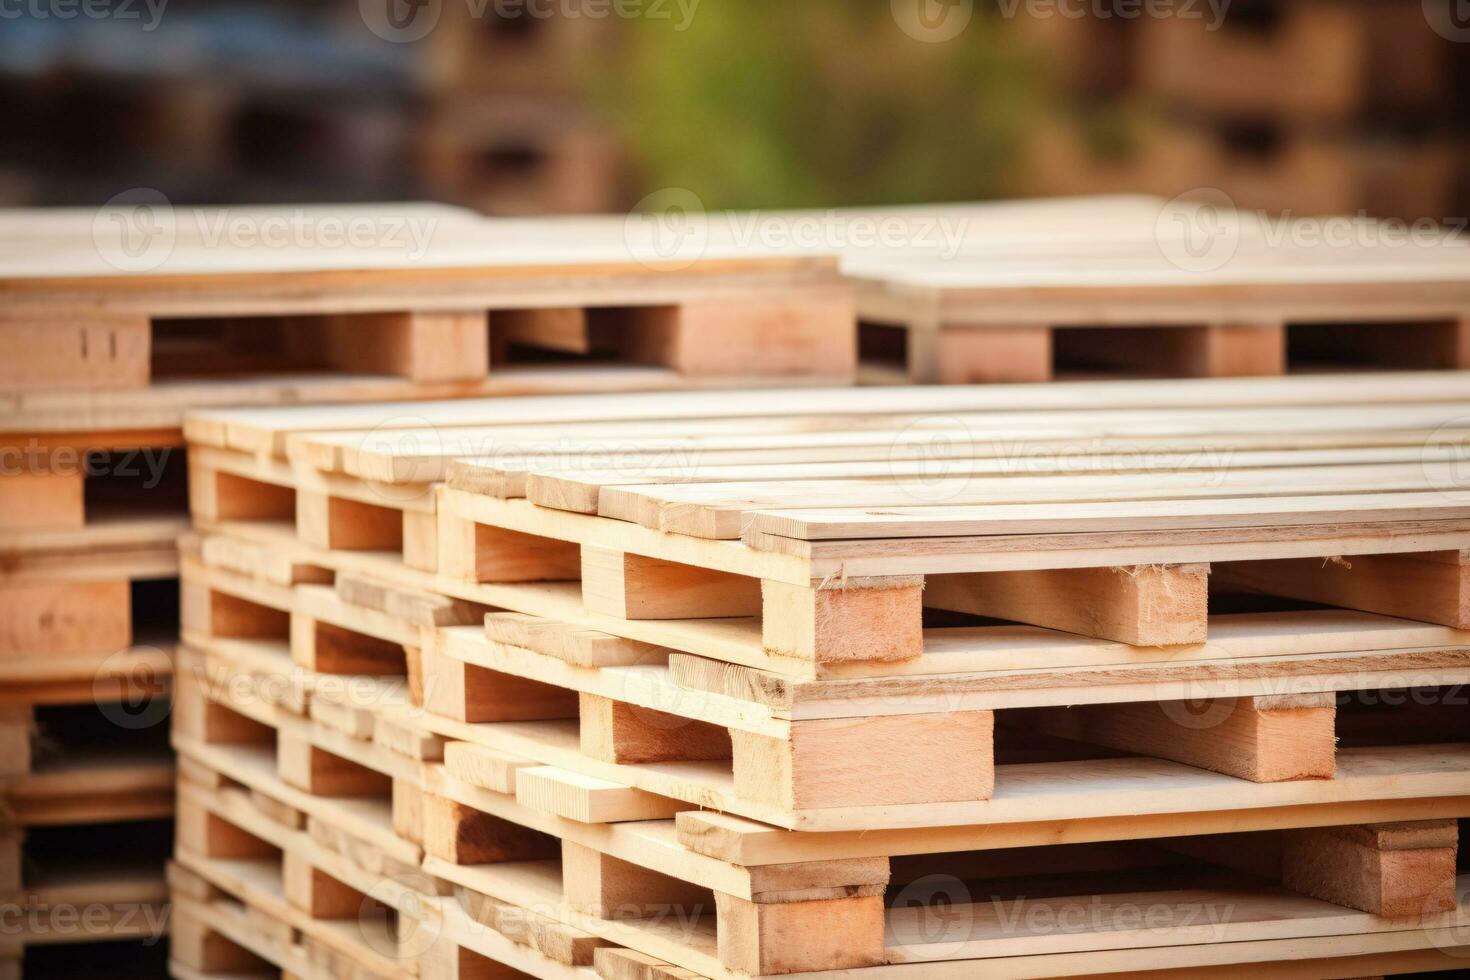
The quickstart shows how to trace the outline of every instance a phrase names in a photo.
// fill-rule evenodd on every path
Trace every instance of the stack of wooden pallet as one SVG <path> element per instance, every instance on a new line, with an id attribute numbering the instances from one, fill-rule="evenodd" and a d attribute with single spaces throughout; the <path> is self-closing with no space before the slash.
<path id="1" fill-rule="evenodd" d="M 592 64 L 610 65 L 620 39 L 617 20 L 549 6 L 448 4 L 434 14 L 440 22 L 413 51 L 424 77 L 424 96 L 415 137 L 415 161 L 429 195 L 493 214 L 599 213 L 628 206 L 626 162 L 617 135 L 589 104 L 584 84 Z"/>
<path id="2" fill-rule="evenodd" d="M 161 926 L 175 778 L 166 742 L 167 696 L 178 634 L 178 535 L 187 529 L 185 456 L 181 425 L 186 406 L 381 401 L 417 397 L 741 385 L 851 379 L 856 360 L 851 288 L 838 278 L 835 259 L 712 255 L 672 271 L 637 262 L 620 233 L 570 246 L 536 222 L 494 223 L 448 208 L 181 210 L 159 205 L 101 212 L 11 212 L 0 214 L 0 744 L 0 892 L 22 927 L 0 929 L 0 967 L 26 956 L 41 977 L 62 969 L 53 957 L 85 954 L 72 944 L 128 937 L 155 939 Z M 407 417 L 378 403 L 366 412 Z"/>
<path id="3" fill-rule="evenodd" d="M 1470 882 L 1457 855 L 1458 828 L 1470 812 L 1470 732 L 1459 689 L 1470 677 L 1465 584 L 1470 514 L 1458 458 L 1470 428 L 1470 378 L 1428 374 L 1010 387 L 663 394 L 199 412 L 188 421 L 194 525 L 183 560 L 184 631 L 173 738 L 180 760 L 173 969 L 184 978 L 278 970 L 294 976 L 724 978 L 837 971 L 847 977 L 1167 975 L 1345 977 L 1459 968 L 1470 954 Z"/>
<path id="4" fill-rule="evenodd" d="M 954 383 L 1040 381 L 1065 378 L 1200 377 L 1263 375 L 1329 370 L 1454 369 L 1469 367 L 1470 243 L 1461 235 L 1348 218 L 1280 221 L 1229 208 L 1210 195 L 1174 201 L 1134 196 L 847 212 L 847 221 L 884 220 L 909 230 L 910 243 L 899 249 L 847 249 L 843 270 L 857 285 L 865 370 L 873 380 Z"/>
<path id="5" fill-rule="evenodd" d="M 1301 214 L 1366 213 L 1382 217 L 1443 219 L 1465 213 L 1467 147 L 1464 120 L 1464 82 L 1470 67 L 1452 5 L 1431 0 L 1253 0 L 1226 5 L 1156 4 L 1144 11 L 1099 4 L 1091 16 L 1044 13 L 1015 19 L 1021 35 L 1044 58 L 1061 49 L 1070 55 L 1056 77 L 1057 101 L 1068 110 L 1031 128 L 1037 194 L 1089 193 L 1127 189 L 1173 194 L 1201 186 L 1224 189 L 1240 206 Z"/>

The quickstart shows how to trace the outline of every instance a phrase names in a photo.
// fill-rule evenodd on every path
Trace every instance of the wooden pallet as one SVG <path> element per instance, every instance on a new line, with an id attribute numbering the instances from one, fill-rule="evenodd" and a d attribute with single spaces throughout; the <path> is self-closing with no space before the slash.
<path id="1" fill-rule="evenodd" d="M 1083 200 L 886 211 L 878 215 L 906 219 L 916 234 L 942 220 L 963 238 L 954 256 L 936 257 L 933 248 L 848 250 L 843 270 L 856 283 L 865 370 L 873 380 L 954 383 L 1043 381 L 1058 377 L 1194 377 L 1271 375 L 1332 367 L 1351 369 L 1464 367 L 1467 354 L 1463 330 L 1470 296 L 1459 244 L 1395 245 L 1380 227 L 1350 233 L 1348 247 L 1325 246 L 1306 223 L 1275 226 L 1255 211 L 1232 212 L 1140 197 L 1103 197 Z M 1418 178 L 1407 182 L 1402 175 L 1409 154 L 1340 153 L 1341 146 L 1312 143 L 1290 152 L 1269 175 L 1258 162 L 1238 160 L 1210 141 L 1165 128 L 1151 146 L 1156 171 L 1197 173 L 1193 187 L 1226 188 L 1241 208 L 1294 208 L 1293 215 L 1356 211 L 1370 189 L 1429 186 L 1429 175 L 1446 172 L 1437 148 L 1415 157 Z M 1445 216 L 1449 204 L 1406 210 L 1385 199 L 1377 213 Z M 1297 196 L 1275 192 L 1289 180 Z"/>
<path id="2" fill-rule="evenodd" d="M 510 906 L 531 911 L 533 921 L 573 929 L 575 956 L 593 955 L 600 944 L 627 945 L 714 977 L 785 972 L 826 965 L 873 966 L 892 959 L 925 959 L 917 950 L 885 949 L 880 935 L 874 960 L 873 913 L 889 880 L 887 847 L 898 853 L 932 854 L 946 843 L 915 834 L 902 843 L 892 834 L 804 834 L 794 837 L 763 824 L 681 806 L 629 787 L 486 750 L 477 744 L 440 741 L 426 758 L 400 755 L 380 729 L 346 739 L 337 724 L 308 711 L 308 718 L 285 724 L 285 713 L 268 711 L 240 683 L 201 684 L 197 714 L 183 715 L 175 740 L 187 759 L 197 758 L 250 787 L 249 800 L 264 786 L 312 816 L 350 805 L 359 835 L 367 812 L 380 827 L 391 800 L 393 828 L 406 840 L 423 844 L 425 874 L 453 885 L 460 909 Z M 1234 909 L 1245 906 L 1236 935 L 1254 957 L 1305 956 L 1279 940 L 1283 928 L 1304 938 L 1346 928 L 1371 934 L 1399 929 L 1414 934 L 1358 938 L 1371 948 L 1433 948 L 1423 922 L 1349 914 L 1350 924 L 1312 919 L 1330 910 L 1267 890 L 1255 902 L 1237 886 L 1220 897 Z M 915 861 L 906 873 L 922 876 L 928 867 L 993 867 L 993 878 L 1037 862 L 991 836 L 959 866 L 955 856 Z M 1320 857 L 1323 848 L 1356 847 L 1362 831 L 1288 831 L 1287 848 Z M 1169 853 L 1259 853 L 1269 862 L 1275 834 L 1250 847 L 1185 837 L 1163 843 Z M 779 922 L 798 928 L 815 914 L 846 941 L 836 952 L 820 943 L 783 944 Z M 1292 882 L 1343 903 L 1383 901 L 1382 893 L 1365 900 L 1361 881 L 1308 884 L 1292 876 Z M 993 936 L 935 946 L 941 959 L 999 953 L 1007 938 Z M 1440 841 L 1455 825 L 1441 819 L 1399 825 L 1434 837 L 1439 864 L 1453 868 L 1453 849 Z M 1161 963 L 1201 957 L 1197 930 L 1181 929 Z M 1056 973 L 1097 970 L 1098 956 L 1058 955 L 1045 961 Z M 1101 940 L 1070 935 L 1059 941 L 1073 953 Z M 218 791 L 199 798 L 216 815 L 229 804 Z M 1196 890 L 1178 899 L 1181 910 L 1209 906 Z M 1253 911 L 1277 917 L 1256 941 Z M 1024 936 L 1036 952 L 1059 938 Z M 1418 906 L 1439 901 L 1415 894 L 1400 901 Z M 387 711 L 379 722 L 394 727 L 403 717 Z M 1198 831 L 1200 826 L 1175 822 L 1174 834 Z M 224 668 L 226 657 L 208 656 L 212 672 Z M 1288 857 L 1274 874 L 1296 875 Z M 1141 938 L 1156 947 L 1162 940 L 1154 929 Z M 503 948 L 477 954 L 503 961 Z M 1425 873 L 1439 892 L 1447 879 Z M 1218 950 L 1201 962 L 1218 962 Z"/>
<path id="3" fill-rule="evenodd" d="M 337 710 L 318 711 L 319 688 L 310 691 L 304 716 L 265 702 L 250 685 L 228 679 L 266 676 L 258 638 L 250 655 L 232 655 L 228 644 L 203 642 L 194 707 L 179 715 L 176 743 L 187 759 L 197 758 L 256 790 L 273 785 L 279 797 L 315 815 L 350 803 L 361 835 L 364 813 L 381 829 L 391 802 L 393 829 L 404 839 L 423 845 L 425 873 L 453 886 L 461 910 L 491 907 L 498 923 L 505 906 L 529 910 L 542 928 L 573 929 L 579 955 L 596 955 L 598 945 L 622 945 L 716 978 L 898 962 L 945 961 L 986 954 L 1017 976 L 1092 974 L 1105 965 L 1100 950 L 1120 948 L 1114 926 L 1090 937 L 980 934 L 921 950 L 883 939 L 883 890 L 891 884 L 890 860 L 915 879 L 933 868 L 990 868 L 988 877 L 1004 879 L 1042 866 L 1002 825 L 949 834 L 939 831 L 791 834 L 760 823 L 698 809 L 630 786 L 497 751 L 476 740 L 404 738 L 416 716 L 399 698 L 365 694 L 358 705 L 365 723 L 346 726 Z M 1213 965 L 1239 952 L 1243 960 L 1325 955 L 1325 936 L 1368 951 L 1433 949 L 1459 920 L 1441 925 L 1347 913 L 1266 888 L 1253 894 L 1236 882 L 1217 898 L 1240 916 L 1222 927 L 1237 941 L 1213 950 L 1199 945 L 1199 929 L 1181 928 L 1166 941 L 1155 928 L 1138 937 L 1154 950 L 1144 963 Z M 1166 853 L 1209 854 L 1240 871 L 1224 854 L 1250 854 L 1269 864 L 1278 845 L 1289 855 L 1268 875 L 1349 906 L 1356 901 L 1384 912 L 1384 892 L 1365 897 L 1361 879 L 1307 882 L 1298 869 L 1338 847 L 1405 847 L 1410 841 L 1354 829 L 1269 832 L 1258 844 L 1194 838 L 1210 826 L 1207 818 L 1160 825 Z M 1453 822 L 1425 817 L 1437 806 L 1465 807 L 1460 801 L 1410 800 L 1376 804 L 1370 812 L 1409 820 L 1415 843 L 1435 845 L 1438 864 L 1453 870 Z M 1205 879 L 1191 871 L 1195 892 L 1125 897 L 1195 914 L 1213 901 L 1197 890 Z M 1121 838 L 1144 841 L 1123 850 L 1150 849 L 1145 828 L 1138 824 Z M 962 848 L 979 852 L 906 862 L 900 855 L 936 854 Z M 835 937 L 831 944 L 811 942 L 813 920 Z M 1414 893 L 1398 900 L 1416 907 L 1445 901 Z M 1446 877 L 1430 873 L 1416 885 L 1444 891 Z M 388 617 L 362 616 L 365 627 L 383 631 Z M 802 929 L 803 942 L 782 942 L 783 929 Z M 200 798 L 214 813 L 222 810 L 218 793 Z M 1272 818 L 1289 822 L 1303 816 L 1284 807 Z M 1030 838 L 1034 844 L 1059 840 L 1054 829 Z M 1079 864 L 1070 853 L 1060 864 L 1076 873 Z M 477 953 L 505 962 L 502 948 Z M 903 917 L 887 912 L 889 934 Z M 1394 851 L 1395 861 L 1415 862 L 1418 857 Z M 274 660 L 288 664 L 290 655 L 281 648 Z M 452 952 L 463 970 L 463 945 Z M 1351 821 L 1349 808 L 1331 819 Z"/>
<path id="4" fill-rule="evenodd" d="M 427 576 L 416 591 L 339 567 L 334 588 L 299 577 L 297 585 L 272 580 L 281 546 L 208 538 L 200 544 L 204 562 L 186 562 L 185 642 L 236 672 L 253 662 L 299 678 L 271 699 L 302 700 L 302 670 L 380 674 L 371 690 L 399 724 L 659 794 L 786 826 L 818 829 L 1018 823 L 1044 838 L 1065 813 L 1116 827 L 1115 817 L 1156 824 L 1167 812 L 1290 806 L 1304 812 L 1402 793 L 1464 796 L 1456 745 L 1399 746 L 1370 715 L 1335 720 L 1335 691 L 1383 686 L 1459 684 L 1470 677 L 1467 654 L 1449 631 L 1351 613 L 1330 614 L 1300 634 L 1301 623 L 1268 618 L 1218 622 L 1220 656 L 1046 670 L 1006 668 L 945 673 L 944 653 L 985 656 L 977 630 L 929 630 L 923 640 L 941 650 L 930 674 L 806 681 L 770 670 L 748 669 L 540 616 L 487 612 L 484 605 L 432 595 Z M 1412 717 L 1423 742 L 1456 742 L 1468 735 L 1451 692 L 1444 705 L 1421 705 Z M 373 731 L 372 712 L 357 703 L 320 709 L 347 731 Z M 911 758 L 948 752 L 953 764 L 915 773 Z M 1046 631 L 1032 630 L 1012 651 L 1044 653 Z M 512 586 L 499 593 L 509 597 L 547 598 L 547 587 Z M 301 551 L 291 560 L 298 569 L 331 557 Z M 1136 795 L 1106 795 L 1119 779 L 1133 781 Z M 828 770 L 832 750 L 848 759 L 838 778 Z M 1380 766 L 1393 767 L 1404 781 L 1375 778 Z M 1234 820 L 1276 819 L 1269 809 Z"/>
<path id="5" fill-rule="evenodd" d="M 987 431 L 987 443 L 964 448 L 977 459 L 952 472 L 979 482 L 1015 473 L 1020 464 L 1006 455 L 1039 425 L 1061 418 L 1058 428 L 1038 436 L 1037 452 L 1056 452 L 1057 465 L 1023 464 L 1042 478 L 1074 468 L 1085 451 L 1109 456 L 1136 447 L 1141 434 L 1155 432 L 1154 408 L 1193 409 L 1199 413 L 1147 446 L 1159 465 L 1202 471 L 1198 479 L 1179 473 L 1174 478 L 1197 494 L 1216 480 L 1206 469 L 1225 455 L 1243 468 L 1279 465 L 1286 450 L 1316 450 L 1317 456 L 1289 455 L 1291 461 L 1330 464 L 1344 444 L 1368 439 L 1373 445 L 1357 460 L 1410 465 L 1422 457 L 1421 445 L 1447 417 L 1434 403 L 1468 393 L 1458 376 L 1421 376 L 1358 381 L 1356 391 L 1400 404 L 1389 412 L 1398 431 L 1362 435 L 1351 412 L 1324 419 L 1317 406 L 1346 407 L 1338 381 L 1326 378 L 1291 383 L 1236 381 L 1201 395 L 1196 385 L 1160 383 L 1113 389 L 1108 384 L 953 394 L 914 391 L 785 393 L 779 407 L 757 394 L 413 403 L 399 406 L 234 410 L 194 413 L 187 426 L 191 465 L 191 506 L 196 523 L 210 528 L 293 523 L 302 541 L 314 546 L 359 553 L 364 562 L 398 555 L 397 563 L 430 572 L 438 567 L 435 484 L 445 479 L 452 460 L 494 455 L 494 471 L 484 478 L 524 497 L 528 471 L 545 459 L 586 461 L 592 481 L 608 464 L 607 439 L 640 471 L 625 479 L 645 482 L 857 478 L 874 488 L 884 479 L 927 473 L 934 439 L 978 425 L 1005 424 L 1007 429 Z M 1293 417 L 1314 428 L 1310 434 L 1273 432 Z M 669 437 L 667 421 L 672 412 L 686 418 L 684 434 Z M 459 486 L 471 486 L 482 467 L 460 466 Z M 1292 402 L 1287 414 L 1267 404 L 1282 397 Z M 1385 471 L 1363 470 L 1362 479 L 1387 479 Z M 586 503 L 559 502 L 556 506 L 586 509 Z M 571 439 L 567 425 L 585 426 Z M 591 484 L 581 498 L 601 492 Z"/>
<path id="6" fill-rule="evenodd" d="M 613 212 L 626 205 L 621 154 L 614 134 L 570 100 L 541 94 L 516 99 L 454 98 L 424 114 L 414 153 L 426 185 L 437 199 L 451 200 L 492 215 L 578 214 Z"/>
<path id="7" fill-rule="evenodd" d="M 1273 0 L 1231 10 L 1215 29 L 1206 29 L 1207 20 L 1176 17 L 1146 17 L 1139 20 L 1135 51 L 1137 89 L 1154 97 L 1217 113 L 1269 115 L 1321 125 L 1325 122 L 1350 123 L 1394 113 L 1415 118 L 1444 111 L 1444 100 L 1453 100 L 1460 71 L 1453 43 L 1435 32 L 1425 11 L 1412 3 L 1386 2 L 1323 3 L 1312 0 Z"/>
<path id="8" fill-rule="evenodd" d="M 139 822 L 134 816 L 122 816 L 117 821 L 85 826 L 34 826 L 23 831 L 8 825 L 0 831 L 0 898 L 9 922 L 0 944 L 0 960 L 27 960 L 40 947 L 72 947 L 102 943 L 137 942 L 152 946 L 166 933 L 168 924 L 167 889 L 160 864 L 166 855 L 168 824 L 163 821 Z M 27 968 L 26 975 L 47 976 L 40 967 L 34 974 Z M 62 959 L 65 953 L 48 953 L 49 959 Z"/>
<path id="9" fill-rule="evenodd" d="M 175 232 L 156 269 L 127 273 L 107 261 L 90 219 L 66 212 L 0 213 L 0 286 L 7 295 L 0 323 L 6 431 L 24 433 L 177 426 L 186 405 L 397 399 L 753 382 L 763 375 L 850 380 L 855 360 L 851 295 L 830 257 L 767 254 L 717 243 L 696 261 L 672 269 L 639 259 L 619 220 L 595 220 L 571 226 L 522 221 L 496 222 L 450 208 L 401 206 L 370 209 L 183 210 L 153 217 Z M 210 230 L 240 222 L 259 234 L 298 217 L 309 229 L 367 222 L 387 246 L 258 249 L 212 241 Z M 409 230 L 428 237 L 424 257 L 410 256 Z"/>

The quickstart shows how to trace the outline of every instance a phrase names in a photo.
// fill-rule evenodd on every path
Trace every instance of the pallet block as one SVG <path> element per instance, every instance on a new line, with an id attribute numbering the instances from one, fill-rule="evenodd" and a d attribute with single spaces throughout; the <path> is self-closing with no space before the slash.
<path id="1" fill-rule="evenodd" d="M 6 365 L 0 373 L 0 387 L 12 390 L 52 390 L 64 387 L 111 388 L 139 387 L 149 383 L 150 325 L 146 316 L 92 314 L 59 322 L 42 318 L 7 317 L 0 321 L 0 364 Z"/>
<path id="2" fill-rule="evenodd" d="M 1332 778 L 1335 771 L 1335 695 L 1328 694 L 1160 702 L 1020 711 L 1018 726 L 1076 740 L 1166 758 L 1258 782 Z"/>
<path id="3" fill-rule="evenodd" d="M 782 741 L 744 732 L 732 733 L 736 793 L 789 809 L 799 809 L 989 799 L 994 786 L 993 717 L 989 711 L 945 714 L 812 720 L 792 723 L 789 737 Z"/>
<path id="4" fill-rule="evenodd" d="M 1455 865 L 1458 834 L 1454 820 L 1293 831 L 1287 833 L 1283 857 L 1284 884 L 1292 890 L 1387 917 L 1421 917 L 1456 907 Z"/>
<path id="5" fill-rule="evenodd" d="M 1141 646 L 1168 646 L 1203 642 L 1206 638 L 1206 609 L 1208 564 L 1020 571 L 966 576 L 934 576 L 925 582 L 924 601 L 932 607 L 1018 621 Z"/>
<path id="6" fill-rule="evenodd" d="M 5 624 L 0 633 L 0 655 L 45 654 L 56 656 L 112 652 L 129 646 L 132 639 L 132 619 L 129 583 L 125 580 L 112 580 L 0 585 L 0 620 Z"/>

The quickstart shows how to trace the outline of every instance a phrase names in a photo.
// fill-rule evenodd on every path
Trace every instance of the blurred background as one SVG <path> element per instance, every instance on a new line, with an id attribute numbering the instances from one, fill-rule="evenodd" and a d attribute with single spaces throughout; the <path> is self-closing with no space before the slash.
<path id="1" fill-rule="evenodd" d="M 1171 195 L 1201 187 L 1223 188 L 1241 207 L 1447 220 L 1469 209 L 1470 3 L 1459 0 L 487 0 L 7 0 L 0 2 L 0 92 L 8 125 L 0 150 L 0 205 L 96 205 L 129 188 L 154 187 L 177 204 L 323 202 L 432 198 L 502 215 L 624 210 L 663 187 L 692 190 L 707 208 L 806 207 L 1125 191 Z"/>

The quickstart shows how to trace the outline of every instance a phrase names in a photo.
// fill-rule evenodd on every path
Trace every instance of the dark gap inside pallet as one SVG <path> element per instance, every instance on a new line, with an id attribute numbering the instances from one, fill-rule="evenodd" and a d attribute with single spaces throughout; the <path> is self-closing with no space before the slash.
<path id="1" fill-rule="evenodd" d="M 1470 871 L 1470 847 L 1460 846 L 1457 852 L 1457 870 L 1462 873 Z M 1468 841 L 1466 835 L 1470 830 L 1470 818 L 1462 818 L 1457 822 L 1458 840 L 1462 842 Z"/>
<path id="2" fill-rule="evenodd" d="M 486 25 L 489 35 L 498 40 L 512 40 L 519 43 L 528 43 L 533 42 L 546 33 L 545 18 L 536 16 L 524 8 L 510 9 L 493 9 L 491 15 L 483 18 L 480 22 Z"/>
<path id="3" fill-rule="evenodd" d="M 658 341 L 659 333 L 653 325 L 662 321 L 659 316 L 670 308 L 662 306 L 590 307 L 580 310 L 581 320 L 545 326 L 517 326 L 513 321 L 515 315 L 533 312 L 522 310 L 491 311 L 489 316 L 491 367 L 500 366 L 628 363 L 657 363 L 662 355 Z"/>
<path id="4" fill-rule="evenodd" d="M 891 875 L 885 898 L 887 906 L 956 904 L 1156 891 L 1270 887 L 1276 883 L 1270 876 L 1226 868 L 1170 847 L 1168 841 L 1141 840 L 1023 847 L 941 854 L 901 856 L 890 859 Z M 1241 835 L 1241 846 L 1270 849 L 1276 834 Z"/>
<path id="5" fill-rule="evenodd" d="M 23 963 L 23 976 L 37 980 L 48 978 L 87 978 L 91 980 L 140 980 L 169 976 L 167 938 L 155 939 L 32 945 L 26 948 Z"/>
<path id="6" fill-rule="evenodd" d="M 203 377 L 257 373 L 278 374 L 322 369 L 327 366 L 323 358 L 323 345 L 308 342 L 315 332 L 299 318 L 269 317 L 221 317 L 203 318 L 154 319 L 152 330 L 151 369 L 154 379 Z"/>
<path id="7" fill-rule="evenodd" d="M 1039 732 L 1028 721 L 1029 713 L 1042 709 L 1008 708 L 995 712 L 994 751 L 996 765 L 1015 765 L 1057 762 L 1069 762 L 1124 758 L 1134 754 L 1086 742 L 1072 740 Z"/>
<path id="8" fill-rule="evenodd" d="M 511 179 L 534 175 L 545 167 L 548 156 L 545 150 L 530 140 L 508 140 L 485 148 L 473 154 L 473 167 L 479 179 Z"/>
<path id="9" fill-rule="evenodd" d="M 1370 746 L 1439 744 L 1470 741 L 1470 685 L 1452 685 L 1344 691 L 1338 694 L 1336 729 L 1340 748 Z"/>
<path id="10" fill-rule="evenodd" d="M 1222 122 L 1218 128 L 1218 137 L 1221 147 L 1227 155 L 1255 162 L 1268 162 L 1279 156 L 1285 144 L 1285 134 L 1279 125 L 1269 120 L 1253 120 L 1237 119 Z"/>
<path id="11" fill-rule="evenodd" d="M 23 845 L 26 883 L 39 884 L 70 869 L 99 874 L 112 869 L 156 869 L 161 879 L 165 863 L 173 850 L 173 820 L 156 820 L 28 828 Z"/>
<path id="12" fill-rule="evenodd" d="M 34 765 L 44 769 L 48 764 L 74 761 L 83 755 L 87 758 L 167 756 L 169 747 L 167 712 L 142 712 L 140 705 L 100 704 L 40 706 L 35 708 L 36 734 Z"/>
<path id="13" fill-rule="evenodd" d="M 1276 32 L 1284 18 L 1280 3 L 1275 0 L 1236 0 L 1230 5 L 1228 15 L 1224 17 L 1220 25 L 1225 30 L 1264 36 Z M 1204 30 L 1204 22 L 1200 22 L 1200 29 Z"/>
<path id="14" fill-rule="evenodd" d="M 908 328 L 868 322 L 858 322 L 858 347 L 860 363 L 866 367 L 893 371 L 908 376 Z"/>
<path id="15" fill-rule="evenodd" d="M 180 615 L 179 583 L 177 579 L 135 580 L 130 583 L 133 632 L 137 644 L 172 642 L 177 638 Z"/>
<path id="16" fill-rule="evenodd" d="M 187 514 L 188 506 L 185 450 L 180 447 L 156 447 L 147 449 L 101 450 L 88 453 L 85 463 L 83 490 L 85 511 L 89 523 L 112 517 L 150 515 Z"/>
<path id="17" fill-rule="evenodd" d="M 1198 346 L 1195 342 L 1199 328 L 1186 325 L 1164 325 L 1160 326 L 1059 326 L 1052 329 L 1052 372 L 1056 379 L 1080 379 L 1097 376 L 1108 377 L 1160 378 L 1198 376 L 1204 372 L 1198 360 Z"/>
<path id="18" fill-rule="evenodd" d="M 926 629 L 959 628 L 1010 625 L 1008 621 L 991 617 L 955 611 L 924 607 L 922 611 L 922 627 Z"/>
<path id="19" fill-rule="evenodd" d="M 1406 369 L 1443 370 L 1457 368 L 1458 323 L 1445 320 L 1429 321 L 1332 323 L 1288 323 L 1287 328 L 1287 370 L 1292 373 L 1349 369 L 1356 371 Z"/>
<path id="20" fill-rule="evenodd" d="M 1208 594 L 1208 614 L 1215 615 L 1302 611 L 1334 608 L 1329 606 L 1296 599 L 1263 593 L 1218 590 L 1211 588 Z"/>

